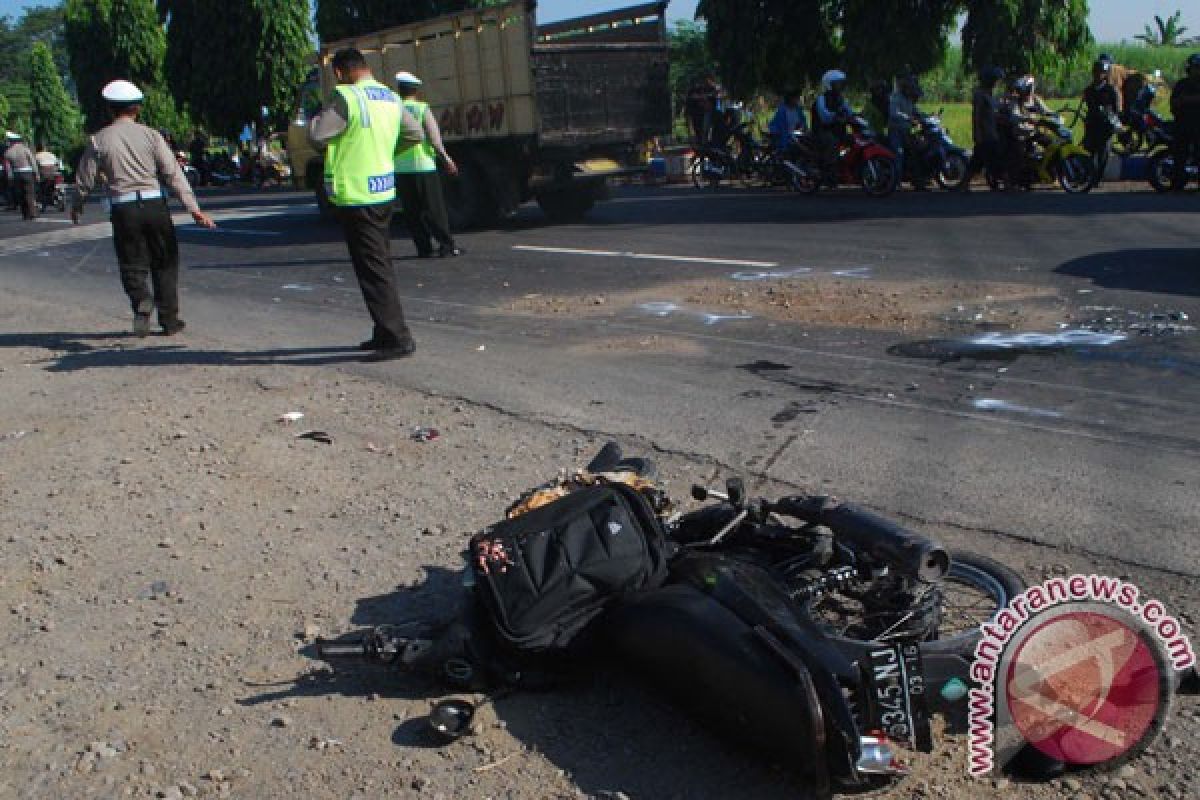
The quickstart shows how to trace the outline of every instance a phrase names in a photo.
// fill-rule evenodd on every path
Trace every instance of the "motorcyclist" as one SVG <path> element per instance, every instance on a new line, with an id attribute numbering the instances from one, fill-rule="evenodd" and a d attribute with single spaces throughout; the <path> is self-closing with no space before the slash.
<path id="1" fill-rule="evenodd" d="M 798 137 L 808 132 L 808 125 L 805 113 L 800 101 L 801 96 L 799 91 L 789 90 L 784 95 L 774 115 L 770 121 L 768 127 L 773 147 L 776 152 L 785 153 L 790 150 Z"/>
<path id="2" fill-rule="evenodd" d="M 1173 88 L 1170 105 L 1175 119 L 1175 136 L 1172 148 L 1175 168 L 1172 184 L 1173 191 L 1182 191 L 1187 183 L 1187 166 L 1192 159 L 1200 164 L 1200 53 L 1194 53 L 1186 60 L 1186 75 Z"/>
<path id="3" fill-rule="evenodd" d="M 974 147 L 969 165 L 969 173 L 972 177 L 985 168 L 997 174 L 1001 171 L 1005 155 L 1004 141 L 1001 137 L 999 120 L 1000 116 L 1000 106 L 995 94 L 995 87 L 1004 77 L 1003 69 L 992 66 L 981 68 L 979 84 L 973 94 L 972 103 L 972 126 L 974 141 Z M 969 188 L 970 178 L 962 184 L 964 190 Z"/>
<path id="4" fill-rule="evenodd" d="M 1038 145 L 1037 124 L 1038 119 L 1052 113 L 1035 91 L 1036 86 L 1034 76 L 1026 74 L 1013 80 L 1003 108 L 1001 131 L 1006 140 L 1006 170 L 1009 177 L 1009 188 L 1013 188 L 1012 176 L 1019 174 L 1023 158 L 1034 155 Z"/>
<path id="5" fill-rule="evenodd" d="M 888 107 L 888 123 L 887 127 L 889 146 L 897 155 L 897 174 L 904 175 L 906 153 L 912 154 L 912 125 L 919 113 L 916 104 L 923 94 L 916 76 L 907 74 L 900 81 L 896 91 L 890 95 Z M 915 191 L 923 191 L 926 187 L 926 177 L 920 159 L 914 157 L 908 166 L 912 176 L 912 184 Z"/>
<path id="6" fill-rule="evenodd" d="M 843 93 L 847 80 L 846 73 L 835 69 L 826 72 L 822 78 L 822 92 L 815 100 L 812 113 L 814 133 L 823 172 L 827 181 L 836 184 L 836 171 L 837 153 L 839 144 L 846 136 L 847 125 L 854 115 L 853 111 Z"/>
<path id="7" fill-rule="evenodd" d="M 1092 69 L 1092 82 L 1084 91 L 1082 101 L 1086 109 L 1084 120 L 1085 132 L 1082 145 L 1092 155 L 1096 166 L 1097 184 L 1103 176 L 1108 160 L 1111 141 L 1119 123 L 1117 117 L 1120 104 L 1119 94 L 1108 79 L 1112 65 L 1110 61 L 1102 58 L 1094 62 Z"/>

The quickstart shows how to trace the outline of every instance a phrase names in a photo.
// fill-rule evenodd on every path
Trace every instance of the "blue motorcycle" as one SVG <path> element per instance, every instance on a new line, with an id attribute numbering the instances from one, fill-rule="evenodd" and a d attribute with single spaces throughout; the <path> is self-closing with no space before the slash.
<path id="1" fill-rule="evenodd" d="M 942 124 L 939 110 L 938 114 L 919 112 L 915 115 L 911 149 L 911 153 L 906 160 L 906 171 L 910 180 L 914 177 L 913 159 L 922 167 L 921 171 L 925 176 L 934 178 L 942 189 L 951 190 L 962 188 L 969 179 L 969 155 L 965 149 L 955 144 Z"/>

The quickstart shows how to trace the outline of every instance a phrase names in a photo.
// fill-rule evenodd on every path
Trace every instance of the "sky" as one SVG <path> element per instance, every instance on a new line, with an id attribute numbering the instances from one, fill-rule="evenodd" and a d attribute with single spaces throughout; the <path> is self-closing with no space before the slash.
<path id="1" fill-rule="evenodd" d="M 1142 30 L 1145 24 L 1151 23 L 1154 15 L 1168 16 L 1177 9 L 1183 10 L 1183 23 L 1189 27 L 1188 35 L 1200 35 L 1200 0 L 1091 0 L 1091 27 L 1096 38 L 1101 41 L 1112 42 L 1129 39 Z M 546 22 L 637 4 L 638 0 L 540 0 L 538 11 L 539 21 Z M 697 0 L 673 0 L 668 8 L 669 19 L 690 19 L 694 13 Z M 0 0 L 0 15 L 19 16 L 23 7 L 44 5 L 33 0 Z"/>

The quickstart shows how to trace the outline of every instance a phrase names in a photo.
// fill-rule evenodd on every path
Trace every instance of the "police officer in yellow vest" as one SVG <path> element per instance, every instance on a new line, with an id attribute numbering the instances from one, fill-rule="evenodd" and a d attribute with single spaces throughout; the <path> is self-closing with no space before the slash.
<path id="1" fill-rule="evenodd" d="M 449 229 L 448 217 L 438 170 L 440 160 L 451 177 L 458 174 L 458 167 L 444 148 L 436 118 L 428 104 L 415 98 L 422 82 L 410 72 L 400 72 L 395 77 L 397 89 L 405 108 L 418 120 L 423 138 L 418 142 L 405 144 L 396 152 L 395 165 L 398 191 L 405 219 L 419 256 L 423 258 L 432 257 L 434 239 L 439 244 L 438 255 L 444 257 L 461 255 L 463 251 L 456 246 Z"/>
<path id="2" fill-rule="evenodd" d="M 349 47 L 334 54 L 331 65 L 338 82 L 332 103 L 310 122 L 309 137 L 316 146 L 325 148 L 325 187 L 330 202 L 336 206 L 358 282 L 374 325 L 373 335 L 358 347 L 371 352 L 366 360 L 381 361 L 406 357 L 415 352 L 415 343 L 406 322 L 395 284 L 395 275 L 390 256 L 390 226 L 395 195 L 394 154 L 406 141 L 417 141 L 421 135 L 393 90 L 375 80 L 361 51 Z"/>

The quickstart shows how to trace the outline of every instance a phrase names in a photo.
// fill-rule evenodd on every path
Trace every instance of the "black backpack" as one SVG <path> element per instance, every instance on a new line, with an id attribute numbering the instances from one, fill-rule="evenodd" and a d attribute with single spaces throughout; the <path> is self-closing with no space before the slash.
<path id="1" fill-rule="evenodd" d="M 470 559 L 475 579 L 475 595 L 500 645 L 517 654 L 564 654 L 583 629 L 609 607 L 642 592 L 661 586 L 667 575 L 668 548 L 662 525 L 643 495 L 622 483 L 585 487 L 551 503 L 495 525 L 471 539 Z"/>

